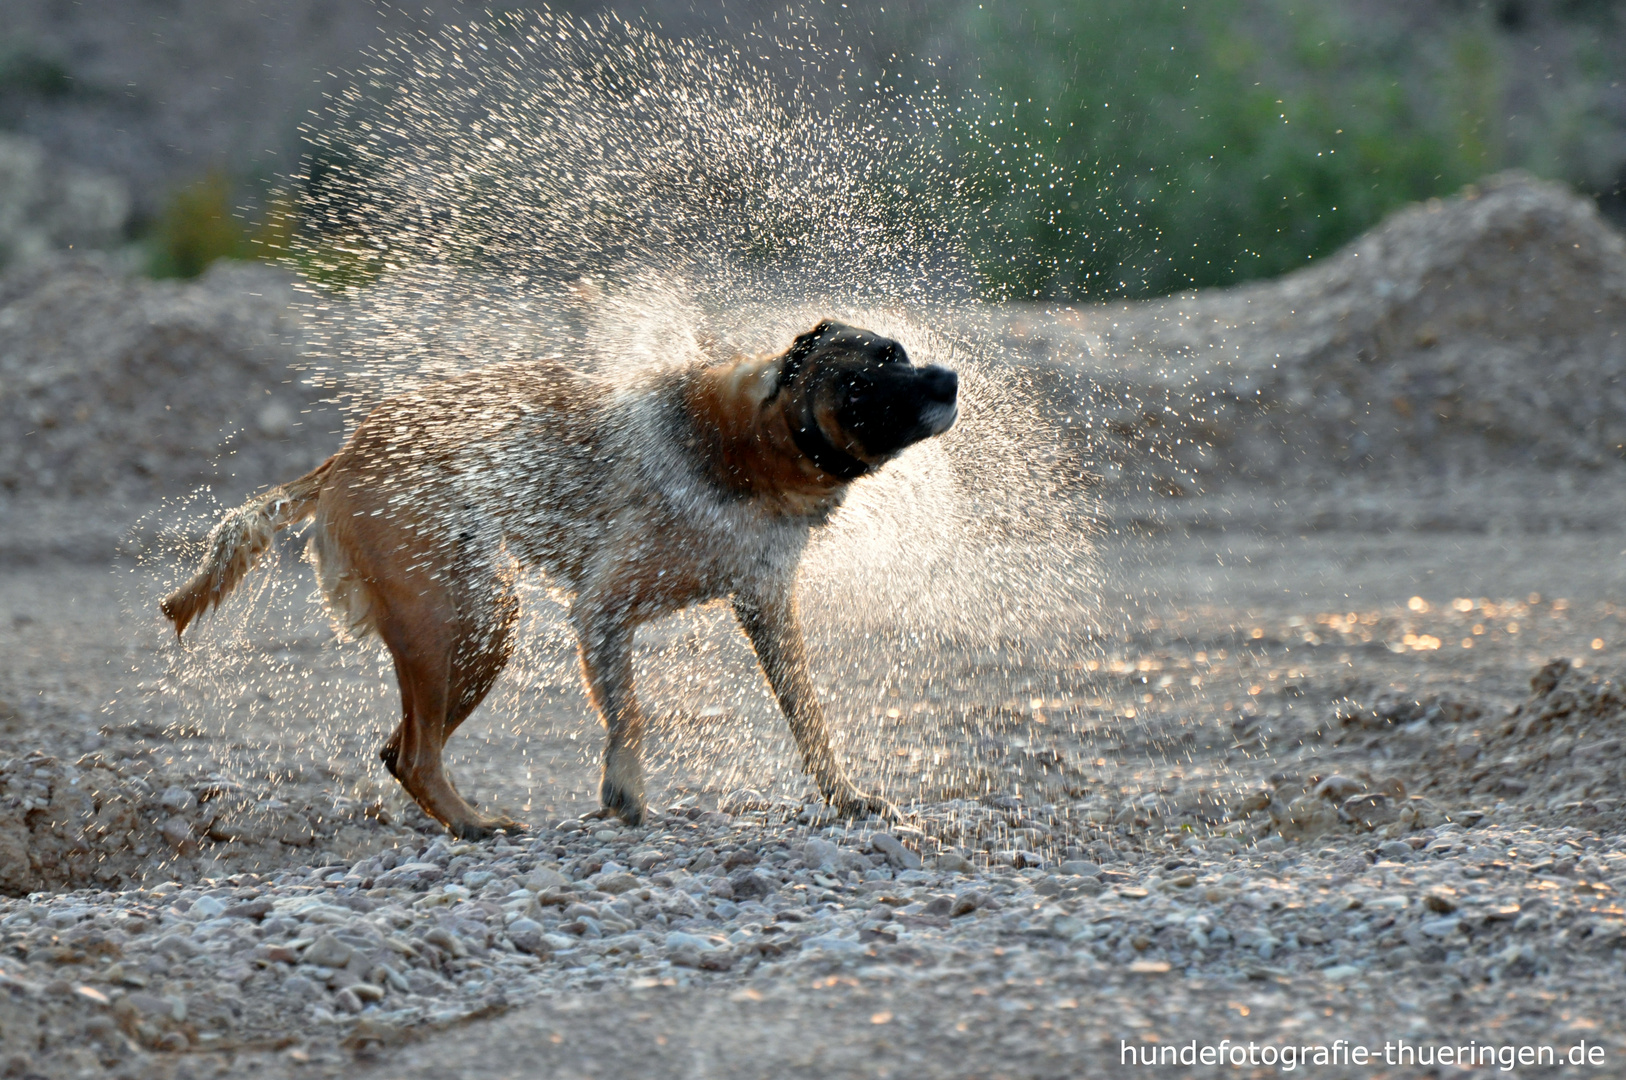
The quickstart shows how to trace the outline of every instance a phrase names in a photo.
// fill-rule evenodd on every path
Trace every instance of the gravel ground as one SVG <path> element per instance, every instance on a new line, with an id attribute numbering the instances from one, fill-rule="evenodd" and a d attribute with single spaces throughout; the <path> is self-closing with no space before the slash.
<path id="1" fill-rule="evenodd" d="M 1122 837 L 1111 857 L 977 871 L 951 855 L 926 868 L 897 833 L 854 828 L 792 829 L 755 815 L 686 811 L 633 830 L 570 818 L 520 844 L 425 844 L 359 862 L 126 892 L 114 898 L 72 892 L 0 906 L 12 1038 L 36 1017 L 77 1024 L 93 1038 L 40 1055 L 52 1072 L 99 1066 L 136 1075 L 154 1068 L 153 1051 L 282 1048 L 285 1061 L 342 1067 L 351 1053 L 386 1054 L 403 1039 L 546 999 L 554 1031 L 570 1024 L 561 1007 L 588 994 L 707 989 L 749 1002 L 784 987 L 878 986 L 924 993 L 944 978 L 981 987 L 956 1003 L 980 1027 L 979 995 L 997 1012 L 1043 1010 L 1058 1040 L 1037 1055 L 1055 1064 L 1071 1045 L 1108 1063 L 1119 1039 L 1154 1049 L 1176 1032 L 1102 1005 L 1099 983 L 1139 979 L 1218 988 L 1277 1015 L 1225 1029 L 1233 1037 L 1325 1043 L 1353 1037 L 1342 994 L 1403 985 L 1409 1018 L 1359 1026 L 1414 1043 L 1443 1035 L 1440 1022 L 1515 995 L 1526 1004 L 1473 1037 L 1532 1046 L 1561 1038 L 1555 1019 L 1615 1055 L 1625 1050 L 1605 1003 L 1618 995 L 1626 925 L 1617 897 L 1626 886 L 1626 840 L 1571 826 L 1541 828 L 1476 812 L 1378 838 L 1341 832 L 1306 848 L 1269 833 L 1245 846 L 1230 837 Z M 1314 997 L 1292 1004 L 1280 987 Z M 893 1019 L 879 1002 L 871 1024 Z M 852 1061 L 839 1074 L 871 1074 Z"/>
<path id="2" fill-rule="evenodd" d="M 74 709 L 126 676 L 117 669 L 25 699 L 11 683 L 11 739 L 55 748 L 0 763 L 5 813 L 30 853 L 54 849 L 87 876 L 0 903 L 0 965 L 7 980 L 0 1022 L 17 1075 L 328 1075 L 367 1067 L 382 1075 L 454 1075 L 471 1055 L 503 1075 L 599 1075 L 682 1059 L 701 1076 L 1061 1076 L 1109 1070 L 1123 1048 L 1233 1039 L 1540 1045 L 1590 1042 L 1619 1055 L 1626 855 L 1609 755 L 1594 745 L 1625 734 L 1610 610 L 1625 588 L 1589 575 L 1598 545 L 1546 536 L 1469 544 L 1464 560 L 1490 579 L 1525 585 L 1512 567 L 1573 587 L 1538 557 L 1597 583 L 1599 598 L 1409 603 L 1407 577 L 1436 580 L 1437 536 L 1383 541 L 1391 561 L 1363 567 L 1350 539 L 1235 543 L 1227 604 L 1204 604 L 1210 580 L 1191 576 L 1200 544 L 1121 547 L 1119 579 L 1158 590 L 1073 699 L 1030 702 L 1007 738 L 1052 749 L 1069 763 L 1066 784 L 913 805 L 907 825 L 823 822 L 818 805 L 671 782 L 665 813 L 639 830 L 579 817 L 585 797 L 530 813 L 535 833 L 483 845 L 453 844 L 422 822 L 371 813 L 352 795 L 364 755 L 275 783 L 208 763 L 232 758 L 216 735 L 93 723 Z M 13 655 L 86 656 L 120 617 L 90 591 L 57 625 L 15 624 L 3 635 Z M 124 861 L 96 841 L 96 794 L 122 782 L 148 856 Z M 1310 611 L 1318 559 L 1339 562 L 1358 617 Z M 307 823 L 284 836 L 234 837 L 212 827 L 224 808 Z M 68 562 L 8 574 L 6 596 L 59 592 L 80 568 Z M 464 756 L 464 769 L 520 749 L 495 725 Z M 1287 598 L 1268 552 L 1301 571 Z M 557 769 L 586 771 L 561 733 Z M 1075 714 L 1098 723 L 1076 738 L 1059 719 Z M 527 792 L 487 784 L 491 797 L 512 806 Z M 15 673 L 37 686 L 50 662 Z M 99 882 L 92 868 L 110 862 L 120 876 Z M 541 728 L 586 721 L 538 717 Z"/>

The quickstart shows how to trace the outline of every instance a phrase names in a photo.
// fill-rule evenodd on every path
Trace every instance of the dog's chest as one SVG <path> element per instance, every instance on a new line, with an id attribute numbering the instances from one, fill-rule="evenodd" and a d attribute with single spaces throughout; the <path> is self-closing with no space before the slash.
<path id="1" fill-rule="evenodd" d="M 767 515 L 750 503 L 721 496 L 713 485 L 684 478 L 665 477 L 665 483 L 650 483 L 648 478 L 628 489 L 637 493 L 619 506 L 613 519 L 606 522 L 596 566 L 604 574 L 635 582 L 634 590 L 666 610 L 725 596 L 764 581 L 792 575 L 807 538 L 807 526 Z"/>

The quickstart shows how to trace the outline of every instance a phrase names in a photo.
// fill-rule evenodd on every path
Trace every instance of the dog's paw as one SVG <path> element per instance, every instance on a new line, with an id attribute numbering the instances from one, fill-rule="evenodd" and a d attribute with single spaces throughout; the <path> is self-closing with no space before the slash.
<path id="1" fill-rule="evenodd" d="M 601 784 L 601 807 L 593 815 L 602 818 L 617 816 L 625 825 L 636 826 L 643 824 L 646 813 L 645 802 L 641 795 L 618 785 L 607 779 Z"/>
<path id="2" fill-rule="evenodd" d="M 585 820 L 603 820 L 616 819 L 628 826 L 640 826 L 646 822 L 648 815 L 645 807 L 630 811 L 624 807 L 611 807 L 601 806 L 580 816 Z"/>
<path id="3" fill-rule="evenodd" d="M 828 803 L 844 817 L 861 818 L 873 815 L 894 822 L 902 820 L 902 815 L 894 805 L 882 797 L 864 793 L 849 783 L 825 794 Z"/>
<path id="4" fill-rule="evenodd" d="M 480 841 L 488 839 L 498 834 L 516 835 L 527 830 L 526 825 L 505 815 L 498 815 L 487 818 L 478 818 L 449 825 L 448 830 L 459 839 L 470 841 Z"/>

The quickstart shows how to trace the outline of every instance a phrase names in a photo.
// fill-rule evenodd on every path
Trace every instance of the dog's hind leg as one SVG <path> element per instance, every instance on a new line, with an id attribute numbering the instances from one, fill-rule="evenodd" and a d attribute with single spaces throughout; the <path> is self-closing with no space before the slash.
<path id="1" fill-rule="evenodd" d="M 379 630 L 393 657 L 402 695 L 403 721 L 380 752 L 381 759 L 423 809 L 462 839 L 481 839 L 500 829 L 518 829 L 518 823 L 507 817 L 481 815 L 456 791 L 443 765 L 443 750 L 448 737 L 486 695 L 511 653 L 511 629 L 518 609 L 511 592 L 490 587 L 488 580 L 478 583 L 487 589 L 483 604 L 471 604 L 476 597 L 446 588 L 402 587 L 381 598 Z"/>
<path id="2" fill-rule="evenodd" d="M 882 798 L 862 792 L 852 783 L 836 760 L 829 741 L 825 718 L 810 675 L 793 596 L 787 587 L 782 594 L 763 597 L 737 593 L 733 602 L 736 617 L 750 640 L 764 672 L 789 723 L 806 769 L 813 777 L 825 799 L 842 814 L 856 817 L 874 814 L 896 819 L 898 810 Z"/>
<path id="3" fill-rule="evenodd" d="M 646 721 L 634 694 L 632 656 L 635 625 L 619 606 L 580 601 L 572 619 L 576 624 L 582 667 L 591 700 L 605 724 L 607 735 L 600 790 L 602 812 L 615 814 L 630 825 L 641 824 L 645 811 L 645 794 L 641 750 Z"/>

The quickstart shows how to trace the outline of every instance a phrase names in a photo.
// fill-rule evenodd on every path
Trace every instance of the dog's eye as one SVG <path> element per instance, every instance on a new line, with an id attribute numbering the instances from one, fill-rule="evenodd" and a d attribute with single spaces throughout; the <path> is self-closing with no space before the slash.
<path id="1" fill-rule="evenodd" d="M 861 373 L 848 373 L 841 381 L 839 387 L 843 397 L 850 401 L 859 398 L 871 388 L 871 380 Z"/>

